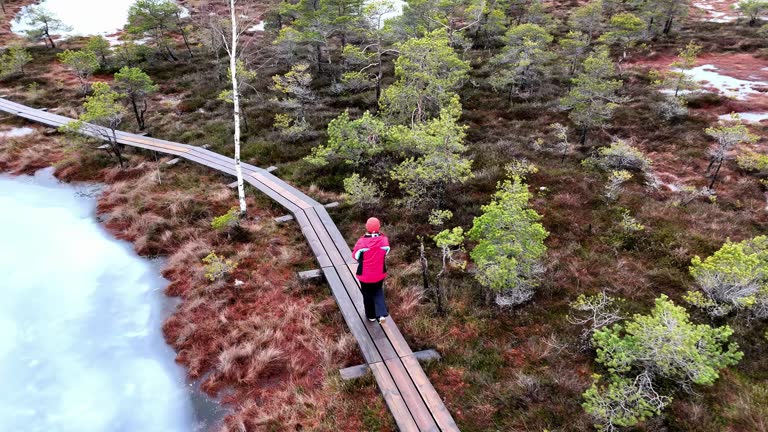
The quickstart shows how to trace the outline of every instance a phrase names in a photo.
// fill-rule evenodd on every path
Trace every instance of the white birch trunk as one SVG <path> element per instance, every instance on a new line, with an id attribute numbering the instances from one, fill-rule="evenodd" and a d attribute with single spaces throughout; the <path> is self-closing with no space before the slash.
<path id="1" fill-rule="evenodd" d="M 236 0 L 230 0 L 230 7 L 232 31 L 232 39 L 229 51 L 230 59 L 230 68 L 233 94 L 232 92 L 234 110 L 234 138 L 235 154 L 234 156 L 238 190 L 239 204 L 241 214 L 246 214 L 246 205 L 244 189 L 244 185 L 240 157 L 241 132 L 240 127 L 240 111 L 239 90 L 237 74 L 237 47 L 239 35 L 238 32 L 235 5 Z"/>

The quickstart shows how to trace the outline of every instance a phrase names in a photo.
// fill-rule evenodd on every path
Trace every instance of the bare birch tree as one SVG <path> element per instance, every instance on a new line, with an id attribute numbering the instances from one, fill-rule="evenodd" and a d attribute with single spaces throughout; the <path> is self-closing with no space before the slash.
<path id="1" fill-rule="evenodd" d="M 229 57 L 229 69 L 232 89 L 231 98 L 233 106 L 234 132 L 234 139 L 235 153 L 234 155 L 240 213 L 243 215 L 246 213 L 246 206 L 243 177 L 240 157 L 241 151 L 241 125 L 240 88 L 238 74 L 238 61 L 240 42 L 241 38 L 247 29 L 248 25 L 241 25 L 238 21 L 238 15 L 236 7 L 238 0 L 229 0 L 230 23 L 230 28 L 226 30 L 221 27 L 219 30 L 223 45 Z M 241 13 L 240 16 L 248 16 Z"/>

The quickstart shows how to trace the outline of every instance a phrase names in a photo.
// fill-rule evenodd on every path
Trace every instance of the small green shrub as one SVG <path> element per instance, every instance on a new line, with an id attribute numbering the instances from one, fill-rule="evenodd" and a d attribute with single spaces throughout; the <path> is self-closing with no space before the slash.
<path id="1" fill-rule="evenodd" d="M 713 255 L 703 260 L 697 256 L 692 259 L 689 271 L 701 290 L 688 293 L 685 298 L 689 303 L 706 310 L 711 316 L 722 316 L 738 309 L 748 309 L 759 318 L 768 317 L 768 237 L 761 236 L 737 243 L 728 241 Z"/>
<path id="2" fill-rule="evenodd" d="M 32 61 L 32 56 L 26 49 L 20 46 L 10 46 L 2 56 L 0 56 L 0 80 L 3 80 L 24 74 L 24 66 Z"/>
<path id="3" fill-rule="evenodd" d="M 223 215 L 216 217 L 214 217 L 211 223 L 212 228 L 218 231 L 227 231 L 234 228 L 239 225 L 239 219 L 240 213 L 238 207 L 232 207 L 228 212 Z"/>
<path id="4" fill-rule="evenodd" d="M 764 175 L 768 175 L 768 155 L 747 151 L 737 156 L 737 162 L 739 167 L 745 171 L 754 172 Z"/>
<path id="5" fill-rule="evenodd" d="M 363 177 L 362 177 L 356 173 L 344 180 L 344 189 L 348 200 L 351 204 L 359 206 L 363 208 L 368 208 L 379 203 L 383 197 L 383 193 L 380 189 L 374 182 Z"/>
<path id="6" fill-rule="evenodd" d="M 219 256 L 212 250 L 203 260 L 205 271 L 205 277 L 209 279 L 212 282 L 218 281 L 224 278 L 237 268 L 238 264 L 234 261 Z"/>
<path id="7" fill-rule="evenodd" d="M 596 361 L 604 366 L 610 373 L 606 385 L 600 383 L 600 375 L 596 376 L 593 386 L 585 392 L 583 407 L 592 416 L 598 430 L 616 431 L 620 427 L 631 427 L 648 418 L 658 414 L 671 401 L 671 397 L 661 394 L 655 388 L 655 379 L 664 379 L 666 383 L 690 391 L 693 384 L 712 385 L 719 377 L 720 369 L 737 364 L 743 356 L 736 343 L 730 341 L 733 330 L 727 326 L 715 328 L 708 325 L 698 325 L 690 322 L 689 315 L 685 308 L 676 305 L 664 295 L 656 299 L 654 308 L 649 315 L 636 315 L 625 324 L 617 324 L 594 331 L 593 341 L 597 354 Z"/>
<path id="8" fill-rule="evenodd" d="M 649 315 L 637 315 L 625 325 L 618 324 L 596 331 L 593 338 L 597 351 L 597 362 L 603 364 L 613 374 L 623 374 L 635 370 L 652 371 L 655 375 L 669 379 L 684 387 L 692 384 L 711 385 L 719 378 L 719 369 L 736 364 L 743 356 L 736 343 L 728 341 L 734 330 L 727 326 L 714 328 L 704 324 L 698 325 L 690 322 L 688 313 L 685 308 L 676 305 L 664 294 L 656 300 L 654 308 Z"/>

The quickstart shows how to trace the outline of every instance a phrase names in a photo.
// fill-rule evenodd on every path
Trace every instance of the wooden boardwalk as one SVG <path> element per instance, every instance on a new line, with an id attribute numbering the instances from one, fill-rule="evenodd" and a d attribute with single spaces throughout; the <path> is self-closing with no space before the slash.
<path id="1" fill-rule="evenodd" d="M 394 321 L 390 318 L 382 324 L 368 322 L 365 318 L 361 293 L 355 276 L 356 262 L 347 243 L 323 205 L 261 168 L 242 163 L 244 180 L 279 203 L 292 213 L 316 257 L 349 329 L 357 341 L 364 358 L 370 368 L 399 429 L 403 431 L 459 431 L 458 427 L 426 375 Z M 206 166 L 229 175 L 235 176 L 234 159 L 202 148 L 123 132 L 117 132 L 118 143 L 177 156 Z M 69 123 L 72 119 L 19 104 L 0 98 L 0 110 L 36 122 L 54 127 Z"/>

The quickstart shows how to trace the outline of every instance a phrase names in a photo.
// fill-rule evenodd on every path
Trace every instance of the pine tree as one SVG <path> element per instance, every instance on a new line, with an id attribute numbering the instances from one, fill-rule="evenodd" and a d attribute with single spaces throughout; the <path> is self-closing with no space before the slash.
<path id="1" fill-rule="evenodd" d="M 139 68 L 133 67 L 123 67 L 114 77 L 114 85 L 116 90 L 123 94 L 131 105 L 138 125 L 141 130 L 145 129 L 145 121 L 144 117 L 148 108 L 147 99 L 149 95 L 157 91 L 158 87 L 146 73 Z"/>
<path id="2" fill-rule="evenodd" d="M 83 94 L 87 93 L 88 87 L 88 80 L 95 71 L 99 70 L 99 60 L 96 55 L 91 51 L 84 50 L 78 51 L 66 50 L 56 55 L 58 58 L 65 66 L 65 67 L 74 73 L 80 83 Z"/>
<path id="3" fill-rule="evenodd" d="M 69 133 L 81 133 L 100 138 L 108 142 L 110 151 L 115 155 L 121 168 L 125 167 L 120 145 L 117 141 L 116 131 L 124 117 L 125 111 L 120 102 L 122 95 L 111 89 L 107 83 L 97 82 L 92 85 L 92 94 L 86 97 L 84 105 L 84 112 L 74 121 L 62 127 L 62 131 Z"/>
<path id="4" fill-rule="evenodd" d="M 92 52 L 97 55 L 100 61 L 100 68 L 106 68 L 108 64 L 108 58 L 112 51 L 109 41 L 101 35 L 95 36 L 88 39 L 85 49 Z"/>
<path id="5" fill-rule="evenodd" d="M 4 80 L 13 77 L 24 74 L 24 66 L 32 61 L 32 55 L 23 47 L 19 45 L 10 45 L 0 57 L 0 80 Z"/>
<path id="6" fill-rule="evenodd" d="M 601 49 L 589 56 L 583 64 L 583 71 L 572 79 L 573 86 L 567 96 L 561 98 L 560 103 L 562 107 L 570 110 L 569 116 L 579 127 L 581 134 L 580 142 L 583 146 L 586 142 L 588 132 L 591 128 L 604 125 L 612 116 L 622 99 L 616 93 L 622 86 L 622 81 L 612 79 L 614 72 L 614 64 L 609 58 L 607 50 Z"/>
<path id="7" fill-rule="evenodd" d="M 164 55 L 170 60 L 178 60 L 172 48 L 172 34 L 176 32 L 180 33 L 184 40 L 190 56 L 193 56 L 181 18 L 181 7 L 171 0 L 137 0 L 129 9 L 127 29 L 130 33 L 149 37 L 154 45 L 157 52 Z"/>
<path id="8" fill-rule="evenodd" d="M 736 6 L 737 9 L 748 18 L 748 24 L 751 26 L 755 26 L 757 24 L 758 18 L 768 10 L 768 1 L 764 0 L 741 0 Z"/>
<path id="9" fill-rule="evenodd" d="M 553 36 L 545 29 L 535 24 L 521 24 L 510 29 L 506 34 L 507 44 L 502 52 L 491 60 L 491 65 L 495 70 L 488 80 L 494 89 L 508 89 L 508 100 L 510 104 L 514 95 L 525 98 L 537 96 L 548 73 L 548 63 L 554 58 L 549 46 L 553 40 Z"/>
<path id="10" fill-rule="evenodd" d="M 716 139 L 717 143 L 710 151 L 710 163 L 705 173 L 711 177 L 709 189 L 713 188 L 723 163 L 731 150 L 740 144 L 747 143 L 752 143 L 756 141 L 758 137 L 750 133 L 746 126 L 742 124 L 740 117 L 736 114 L 731 114 L 732 125 L 724 124 L 717 127 L 712 127 L 705 129 L 705 133 Z M 713 173 L 712 168 L 715 168 Z"/>
<path id="11" fill-rule="evenodd" d="M 42 40 L 46 42 L 46 47 L 50 42 L 51 48 L 57 47 L 51 35 L 55 33 L 71 31 L 73 28 L 65 24 L 51 12 L 42 6 L 30 6 L 25 8 L 23 13 L 17 16 L 15 20 L 24 24 L 31 29 L 26 31 L 27 36 L 33 40 Z"/>
<path id="12" fill-rule="evenodd" d="M 467 147 L 463 143 L 466 127 L 458 124 L 458 120 L 461 114 L 461 106 L 456 95 L 450 105 L 444 108 L 438 117 L 416 125 L 412 128 L 405 126 L 396 126 L 389 133 L 392 147 L 406 154 L 412 155 L 392 170 L 391 175 L 399 184 L 407 198 L 406 202 L 409 207 L 415 207 L 423 203 L 428 203 L 438 209 L 442 208 L 447 187 L 453 184 L 466 182 L 472 176 L 471 169 L 472 161 L 462 156 Z"/>
<path id="13" fill-rule="evenodd" d="M 501 306 L 513 306 L 531 299 L 538 284 L 537 276 L 542 270 L 541 260 L 547 249 L 543 242 L 549 234 L 539 222 L 541 216 L 529 207 L 530 194 L 527 186 L 519 175 L 513 175 L 512 179 L 504 181 L 500 184 L 492 202 L 482 208 L 483 214 L 474 219 L 473 226 L 467 235 L 470 239 L 479 242 L 469 254 L 477 267 L 476 279 L 494 295 L 496 303 Z"/>
<path id="14" fill-rule="evenodd" d="M 460 59 L 451 47 L 446 30 L 435 30 L 421 38 L 413 39 L 398 45 L 400 55 L 395 62 L 395 75 L 398 80 L 384 91 L 380 103 L 382 111 L 394 123 L 415 125 L 438 115 L 443 108 L 450 104 L 456 91 L 466 78 L 469 70 L 469 63 Z"/>

